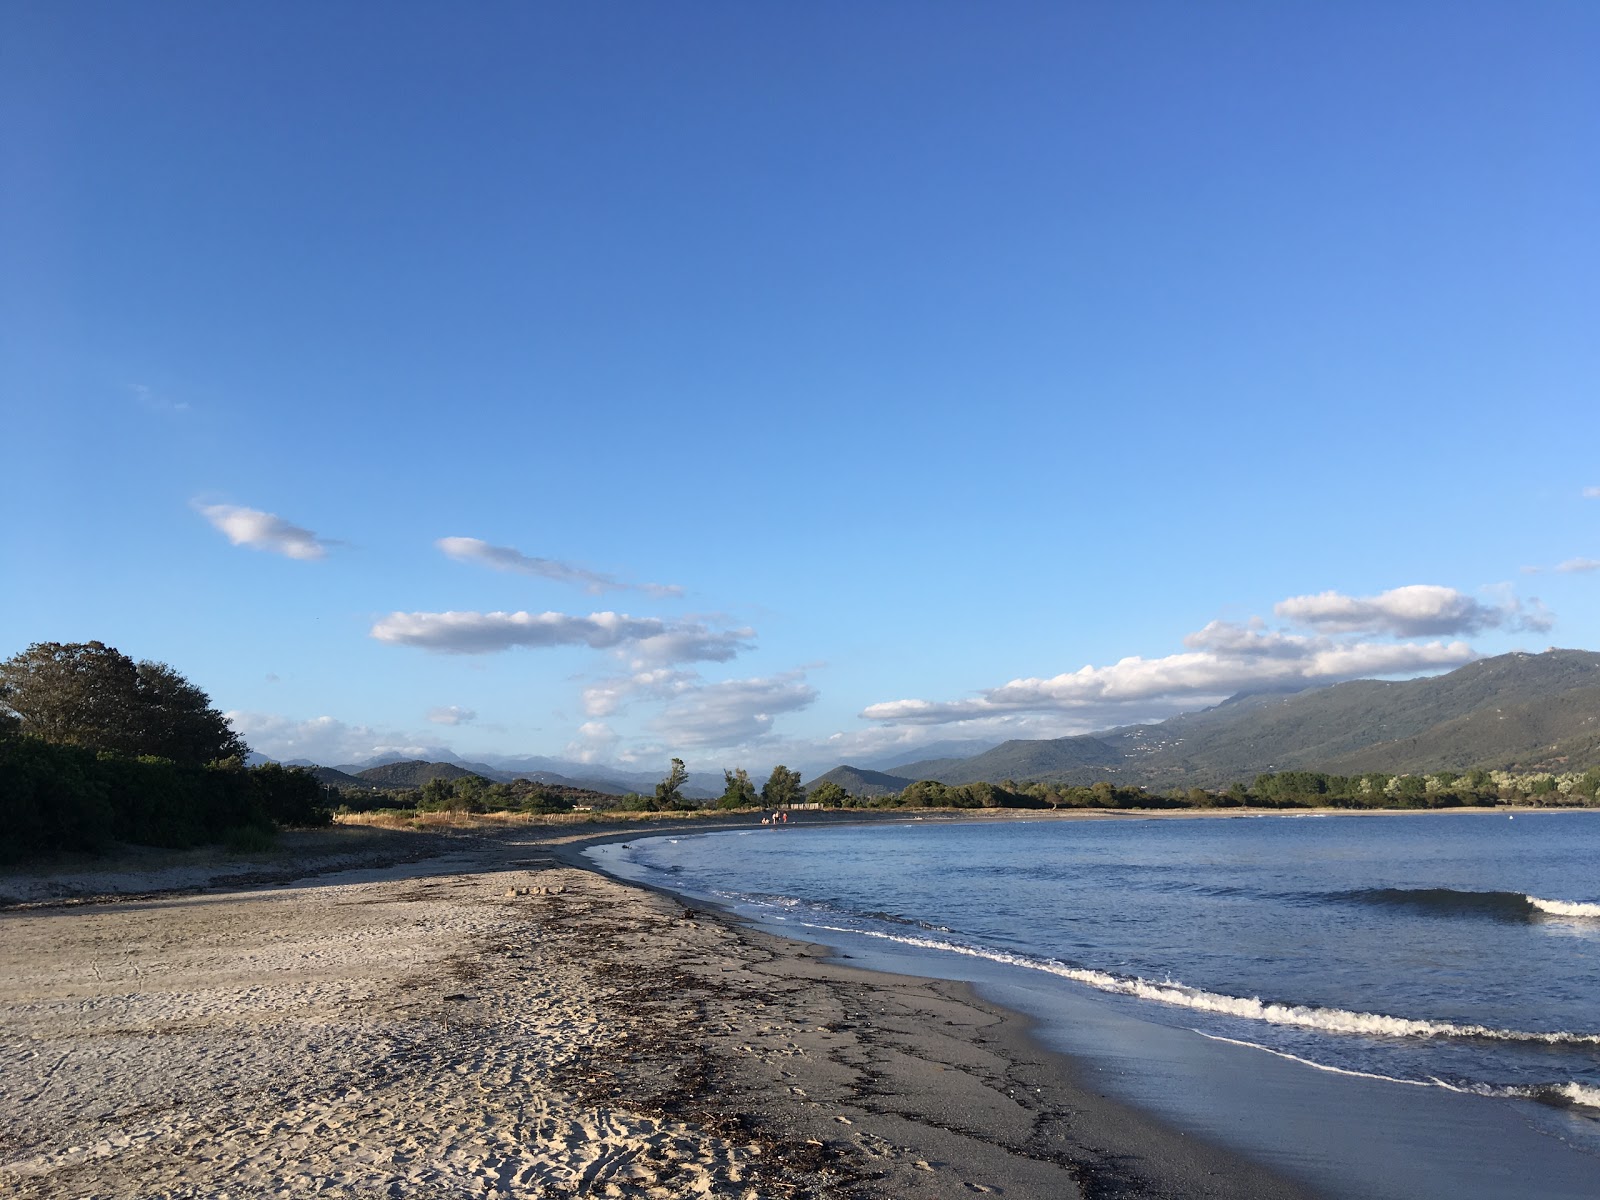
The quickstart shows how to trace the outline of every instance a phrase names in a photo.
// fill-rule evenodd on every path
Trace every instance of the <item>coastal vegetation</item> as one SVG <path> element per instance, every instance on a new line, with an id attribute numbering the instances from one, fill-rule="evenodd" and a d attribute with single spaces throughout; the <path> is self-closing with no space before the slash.
<path id="1" fill-rule="evenodd" d="M 465 765 L 417 760 L 385 763 L 361 770 L 244 763 L 249 750 L 201 689 L 166 664 L 133 660 L 101 642 L 36 644 L 0 663 L 0 858 L 100 849 L 115 841 L 175 848 L 222 841 L 243 848 L 269 841 L 277 827 L 326 824 L 334 814 L 508 814 L 532 819 L 572 813 L 665 814 L 791 808 L 961 810 L 1092 810 L 1274 808 L 1431 809 L 1512 803 L 1562 807 L 1600 805 L 1600 655 L 1574 651 L 1504 655 L 1440 677 L 1401 684 L 1366 681 L 1303 693 L 1238 697 L 1207 711 L 1093 736 L 1009 742 L 969 758 L 927 760 L 885 772 L 843 765 L 805 784 L 800 772 L 779 764 L 759 787 L 744 766 L 724 769 L 722 795 L 702 801 L 688 791 L 689 770 L 677 757 L 651 791 L 610 792 L 527 776 L 489 777 Z M 1258 764 L 1268 755 L 1273 768 L 1222 774 L 1223 763 Z M 1539 749 L 1505 752 L 1516 740 L 1545 739 Z M 1322 767 L 1290 765 L 1312 753 L 1326 753 Z M 1453 764 L 1419 769 L 1405 764 L 1442 758 Z M 1345 762 L 1368 764 L 1361 770 L 1328 770 Z"/>
<path id="2" fill-rule="evenodd" d="M 278 826 L 327 824 L 322 787 L 307 773 L 274 764 L 245 768 L 247 748 L 202 691 L 166 664 L 134 661 L 100 642 L 72 644 L 38 643 L 0 663 L 0 860 L 64 851 L 97 851 L 115 841 L 173 848 L 221 841 L 246 849 L 264 845 Z"/>

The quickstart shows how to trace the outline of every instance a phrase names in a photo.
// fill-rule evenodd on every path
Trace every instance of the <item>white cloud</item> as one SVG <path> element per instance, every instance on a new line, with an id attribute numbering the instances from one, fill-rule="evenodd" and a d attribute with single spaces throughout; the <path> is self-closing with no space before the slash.
<path id="1" fill-rule="evenodd" d="M 817 698 L 817 691 L 805 682 L 802 672 L 790 672 L 773 677 L 730 680 L 707 684 L 691 684 L 678 687 L 662 712 L 650 722 L 650 728 L 670 745 L 687 747 L 736 746 L 758 741 L 768 735 L 777 715 L 805 709 Z"/>
<path id="2" fill-rule="evenodd" d="M 582 699 L 585 713 L 593 718 L 613 715 L 627 704 L 639 700 L 659 702 L 665 706 L 647 724 L 666 746 L 677 747 L 733 746 L 767 738 L 776 716 L 808 707 L 819 695 L 805 680 L 804 671 L 791 671 L 779 675 L 706 683 L 693 671 L 658 668 L 623 677 L 602 680 L 584 689 Z"/>
<path id="3" fill-rule="evenodd" d="M 873 721 L 926 725 L 967 722 L 1021 713 L 1080 713 L 1087 729 L 1126 719 L 1149 720 L 1156 708 L 1178 711 L 1216 701 L 1238 691 L 1285 685 L 1308 686 L 1361 677 L 1411 673 L 1457 667 L 1478 657 L 1464 641 L 1402 644 L 1340 641 L 1324 636 L 1293 635 L 1217 621 L 1185 639 L 1188 651 L 1154 659 L 1129 656 L 1110 666 L 1091 666 L 1049 678 L 1022 678 L 983 692 L 971 700 L 941 702 L 913 699 L 874 704 L 861 714 Z"/>
<path id="4" fill-rule="evenodd" d="M 427 744 L 412 734 L 345 723 L 328 715 L 301 720 L 272 714 L 231 710 L 223 715 L 253 750 L 278 760 L 304 759 L 327 766 L 363 761 L 385 754 L 433 760 L 449 754 L 447 748 Z"/>
<path id="5" fill-rule="evenodd" d="M 576 739 L 568 743 L 566 750 L 567 757 L 587 764 L 604 761 L 621 738 L 610 726 L 600 721 L 589 721 L 579 727 Z"/>
<path id="6" fill-rule="evenodd" d="M 714 629 L 698 622 L 682 622 L 667 626 L 662 632 L 636 641 L 630 649 L 634 669 L 657 665 L 694 661 L 726 662 L 737 656 L 756 637 L 754 628 Z"/>
<path id="7" fill-rule="evenodd" d="M 628 677 L 602 679 L 582 690 L 582 705 L 587 716 L 603 717 L 615 714 L 630 700 L 642 696 L 665 698 L 692 684 L 698 677 L 692 672 L 660 668 L 640 672 Z"/>
<path id="8" fill-rule="evenodd" d="M 428 721 L 435 724 L 453 726 L 470 722 L 476 719 L 477 713 L 473 710 L 454 705 L 431 708 L 425 716 Z"/>
<path id="9" fill-rule="evenodd" d="M 1600 499 L 1600 486 L 1590 486 L 1582 489 L 1582 496 L 1585 498 L 1596 499 Z"/>
<path id="10" fill-rule="evenodd" d="M 451 612 L 395 612 L 373 624 L 369 635 L 390 644 L 417 646 L 444 654 L 480 654 L 500 652 L 515 647 L 541 648 L 569 645 L 587 645 L 596 649 L 622 649 L 642 663 L 730 660 L 751 643 L 753 629 L 715 630 L 697 621 L 669 622 L 656 618 L 639 618 L 607 611 L 580 616 L 559 613 Z"/>
<path id="11" fill-rule="evenodd" d="M 1600 560 L 1582 557 L 1578 557 L 1562 562 L 1553 569 L 1563 573 L 1585 573 L 1600 570 Z"/>
<path id="12" fill-rule="evenodd" d="M 330 542 L 271 513 L 233 505 L 197 505 L 198 511 L 216 528 L 225 534 L 232 544 L 278 553 L 294 559 L 315 560 L 326 556 Z"/>
<path id="13" fill-rule="evenodd" d="M 1334 591 L 1285 599 L 1274 606 L 1274 612 L 1282 619 L 1326 633 L 1369 633 L 1402 637 L 1441 636 L 1470 634 L 1493 628 L 1546 631 L 1552 623 L 1549 615 L 1536 600 L 1527 606 L 1509 594 L 1498 604 L 1486 605 L 1454 588 L 1434 585 L 1409 585 L 1368 597 L 1353 597 Z"/>
<path id="14" fill-rule="evenodd" d="M 580 586 L 593 595 L 612 590 L 637 590 L 658 598 L 681 596 L 684 589 L 675 585 L 648 584 L 636 585 L 565 562 L 526 555 L 512 547 L 496 546 L 477 538 L 453 536 L 438 539 L 435 544 L 447 556 L 458 561 L 484 565 L 494 569 L 538 576 Z"/>

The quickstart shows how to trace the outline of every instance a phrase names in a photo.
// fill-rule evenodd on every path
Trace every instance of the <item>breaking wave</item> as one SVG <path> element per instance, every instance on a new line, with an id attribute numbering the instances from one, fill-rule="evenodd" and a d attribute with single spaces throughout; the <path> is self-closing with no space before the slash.
<path id="1" fill-rule="evenodd" d="M 1334 1033 L 1394 1038 L 1439 1039 L 1470 1039 L 1542 1045 L 1600 1045 L 1600 1033 L 1532 1032 L 1494 1028 L 1482 1025 L 1400 1017 L 1226 995 L 1184 985 L 1175 981 L 1155 981 L 943 940 L 818 924 L 817 929 L 874 938 L 913 947 L 962 955 L 1038 971 L 1077 982 L 1103 992 L 1243 1019 Z"/>
<path id="2" fill-rule="evenodd" d="M 1568 917 L 1600 918 L 1600 903 L 1589 903 L 1550 899 L 1542 899 L 1531 895 L 1523 898 L 1536 910 L 1553 915 Z"/>
<path id="3" fill-rule="evenodd" d="M 1510 891 L 1478 891 L 1443 888 L 1369 888 L 1307 897 L 1307 899 L 1400 908 L 1442 916 L 1475 916 L 1513 922 L 1534 921 L 1545 915 L 1600 918 L 1600 904 L 1546 899 Z"/>

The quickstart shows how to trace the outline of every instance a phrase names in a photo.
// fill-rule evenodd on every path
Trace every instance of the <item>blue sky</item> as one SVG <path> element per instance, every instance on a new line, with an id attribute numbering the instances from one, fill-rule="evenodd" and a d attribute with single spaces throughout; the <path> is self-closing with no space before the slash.
<path id="1" fill-rule="evenodd" d="M 0 654 L 43 640 L 101 640 L 184 671 L 269 755 L 345 763 L 387 750 L 568 757 L 653 768 L 678 753 L 698 767 L 861 761 L 927 742 L 1060 735 L 1171 714 L 1252 686 L 1436 670 L 1511 648 L 1600 647 L 1600 157 L 1600 10 L 1589 4 L 1119 4 L 235 5 L 12 3 L 0 18 L 0 395 L 9 454 L 0 487 Z"/>

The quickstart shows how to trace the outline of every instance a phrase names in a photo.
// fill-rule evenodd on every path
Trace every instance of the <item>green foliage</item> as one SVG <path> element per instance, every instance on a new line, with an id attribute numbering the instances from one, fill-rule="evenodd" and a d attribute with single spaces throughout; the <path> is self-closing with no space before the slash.
<path id="1" fill-rule="evenodd" d="M 724 769 L 725 791 L 716 802 L 717 809 L 733 810 L 757 807 L 759 800 L 757 790 L 747 771 L 742 767 L 735 770 Z"/>
<path id="2" fill-rule="evenodd" d="M 655 798 L 662 811 L 671 811 L 682 806 L 681 788 L 687 783 L 688 775 L 684 762 L 679 758 L 673 757 L 671 761 L 669 773 L 655 788 Z"/>
<path id="3" fill-rule="evenodd" d="M 108 782 L 93 753 L 76 748 L 51 745 L 39 739 L 14 735 L 0 737 L 0 859 L 10 860 L 31 854 L 76 850 L 99 851 L 112 837 L 113 813 Z"/>
<path id="4" fill-rule="evenodd" d="M 419 792 L 408 790 L 394 791 L 365 788 L 330 788 L 330 801 L 340 813 L 352 813 L 382 810 L 407 810 L 416 808 Z"/>
<path id="5" fill-rule="evenodd" d="M 273 765 L 247 770 L 235 759 L 200 767 L 153 756 L 131 757 L 73 745 L 55 744 L 30 735 L 0 736 L 0 860 L 65 851 L 100 851 L 113 841 L 177 848 L 217 841 L 246 825 L 271 829 L 276 824 L 319 825 L 329 821 L 320 785 L 306 773 Z"/>
<path id="6" fill-rule="evenodd" d="M 268 762 L 246 772 L 251 794 L 257 808 L 278 826 L 309 827 L 324 826 L 331 823 L 331 814 L 324 804 L 324 789 L 309 772 L 299 768 L 291 768 Z"/>
<path id="7" fill-rule="evenodd" d="M 48 742 L 131 756 L 152 755 L 190 766 L 248 754 L 247 747 L 201 691 L 168 665 L 149 661 L 138 663 L 98 641 L 86 643 L 36 643 L 0 663 L 0 705 L 11 719 L 6 723 L 17 731 Z"/>
<path id="8" fill-rule="evenodd" d="M 845 807 L 852 799 L 843 787 L 831 780 L 810 787 L 808 794 L 810 802 L 825 808 Z"/>
<path id="9" fill-rule="evenodd" d="M 416 805 L 419 811 L 448 811 L 454 798 L 454 787 L 442 777 L 435 777 L 424 783 L 420 790 Z"/>
<path id="10" fill-rule="evenodd" d="M 478 775 L 466 775 L 456 779 L 452 787 L 452 810 L 470 813 L 487 811 L 490 787 L 489 781 Z"/>
<path id="11" fill-rule="evenodd" d="M 790 805 L 805 803 L 806 792 L 801 783 L 802 775 L 798 772 L 780 764 L 775 767 L 761 791 L 761 798 L 764 805 L 775 808 Z"/>

